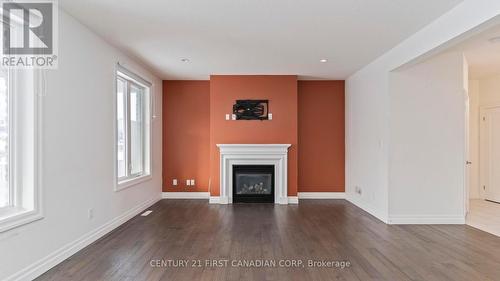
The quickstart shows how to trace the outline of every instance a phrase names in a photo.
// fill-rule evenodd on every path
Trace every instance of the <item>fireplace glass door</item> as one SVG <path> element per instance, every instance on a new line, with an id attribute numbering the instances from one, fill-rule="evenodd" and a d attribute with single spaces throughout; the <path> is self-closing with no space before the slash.
<path id="1" fill-rule="evenodd" d="M 274 165 L 233 165 L 233 203 L 243 202 L 252 203 L 274 203 Z"/>

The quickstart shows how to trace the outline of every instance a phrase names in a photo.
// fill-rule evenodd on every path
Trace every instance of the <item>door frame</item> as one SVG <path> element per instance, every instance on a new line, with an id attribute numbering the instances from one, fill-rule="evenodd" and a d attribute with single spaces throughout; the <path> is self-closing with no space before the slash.
<path id="1" fill-rule="evenodd" d="M 469 91 L 464 89 L 463 93 L 464 99 L 464 159 L 463 163 L 464 167 L 464 216 L 466 217 L 469 212 L 470 208 L 470 187 L 471 189 L 470 180 L 470 175 L 471 165 L 469 165 L 470 157 L 470 113 L 470 98 Z"/>
<path id="2" fill-rule="evenodd" d="M 484 149 L 483 145 L 484 139 L 484 134 L 485 132 L 484 123 L 485 112 L 491 109 L 500 108 L 500 104 L 494 104 L 490 105 L 484 106 L 479 106 L 479 163 L 478 167 L 479 175 L 479 195 L 481 199 L 486 200 L 486 192 L 484 187 L 488 181 L 483 171 L 486 167 L 488 166 L 483 162 L 487 160 L 483 157 Z"/>

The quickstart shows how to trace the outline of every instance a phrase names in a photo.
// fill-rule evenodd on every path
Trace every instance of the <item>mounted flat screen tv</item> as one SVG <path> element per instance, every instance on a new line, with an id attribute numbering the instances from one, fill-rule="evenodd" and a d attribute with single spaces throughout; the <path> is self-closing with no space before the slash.
<path id="1" fill-rule="evenodd" d="M 233 106 L 233 113 L 236 117 L 236 120 L 268 120 L 269 107 L 268 106 L 268 100 L 236 100 L 236 102 Z"/>

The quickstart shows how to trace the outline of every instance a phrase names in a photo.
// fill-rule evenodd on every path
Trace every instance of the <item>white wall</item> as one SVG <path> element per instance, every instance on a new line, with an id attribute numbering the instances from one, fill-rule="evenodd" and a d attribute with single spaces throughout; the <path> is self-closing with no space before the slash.
<path id="1" fill-rule="evenodd" d="M 389 215 L 388 183 L 389 149 L 389 123 L 390 117 L 388 113 L 390 108 L 389 95 L 389 72 L 416 58 L 429 52 L 500 14 L 500 1 L 486 0 L 466 0 L 380 57 L 351 76 L 346 81 L 346 142 L 347 146 L 346 161 L 346 191 L 347 199 L 386 222 Z M 358 194 L 354 192 L 356 185 L 362 185 L 362 193 Z M 425 212 L 425 206 L 422 204 L 422 211 Z M 416 150 L 421 149 L 417 145 Z"/>
<path id="2" fill-rule="evenodd" d="M 463 74 L 468 71 L 462 53 L 447 53 L 433 58 L 407 69 L 393 72 L 390 76 L 390 137 L 389 160 L 389 223 L 419 223 L 422 219 L 438 223 L 452 221 L 459 223 L 464 221 L 465 179 L 464 169 L 466 160 L 465 151 L 465 127 L 466 81 Z"/>
<path id="3" fill-rule="evenodd" d="M 500 75 L 491 77 L 483 78 L 478 81 L 479 85 L 479 107 L 492 106 L 500 106 Z"/>
<path id="4" fill-rule="evenodd" d="M 8 277 L 26 279 L 34 277 L 59 261 L 159 199 L 161 191 L 161 80 L 108 44 L 64 12 L 60 10 L 59 21 L 59 69 L 48 72 L 46 76 L 47 93 L 43 100 L 43 195 L 44 215 L 43 219 L 0 234 L 0 281 Z M 156 119 L 152 122 L 153 142 L 152 148 L 153 162 L 153 179 L 143 183 L 118 192 L 113 192 L 114 142 L 114 77 L 115 65 L 119 61 L 154 83 L 153 90 L 156 97 Z M 94 209 L 94 218 L 90 221 L 87 216 L 89 207 Z"/>
<path id="5" fill-rule="evenodd" d="M 473 162 L 470 166 L 469 191 L 469 199 L 476 199 L 480 198 L 479 187 L 479 124 L 480 120 L 479 113 L 479 80 L 469 80 L 469 101 L 470 105 L 469 124 L 469 152 L 470 158 L 469 161 Z"/>
<path id="6" fill-rule="evenodd" d="M 388 153 L 387 149 L 388 119 L 388 110 L 384 110 L 389 103 L 388 96 L 383 93 L 385 86 L 387 73 L 381 71 L 365 77 L 353 76 L 346 81 L 346 199 L 359 206 L 383 221 L 387 222 L 388 212 L 387 162 Z M 360 193 L 356 192 L 356 187 L 360 189 Z"/>

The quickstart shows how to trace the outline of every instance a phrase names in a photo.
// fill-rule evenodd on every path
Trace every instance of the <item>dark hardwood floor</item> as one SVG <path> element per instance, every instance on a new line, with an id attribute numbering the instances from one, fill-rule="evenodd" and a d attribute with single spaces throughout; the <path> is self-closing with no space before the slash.
<path id="1" fill-rule="evenodd" d="M 343 200 L 318 201 L 314 200 L 302 200 L 299 205 L 277 206 L 270 204 L 210 205 L 204 200 L 163 200 L 149 208 L 154 211 L 147 217 L 136 217 L 39 277 L 37 280 L 249 280 L 451 280 L 500 280 L 500 238 L 464 225 L 436 225 L 388 226 L 351 204 Z M 349 261 L 352 265 L 343 269 L 336 267 L 308 267 L 307 260 L 326 261 Z M 261 267 L 257 268 L 239 267 L 238 262 L 264 260 L 276 261 L 276 267 Z M 205 260 L 228 260 L 228 266 L 216 267 L 205 266 Z M 292 267 L 280 267 L 279 262 L 304 261 L 304 266 Z M 189 260 L 187 267 L 176 267 L 167 260 Z M 192 267 L 192 260 L 201 261 L 201 267 Z"/>

